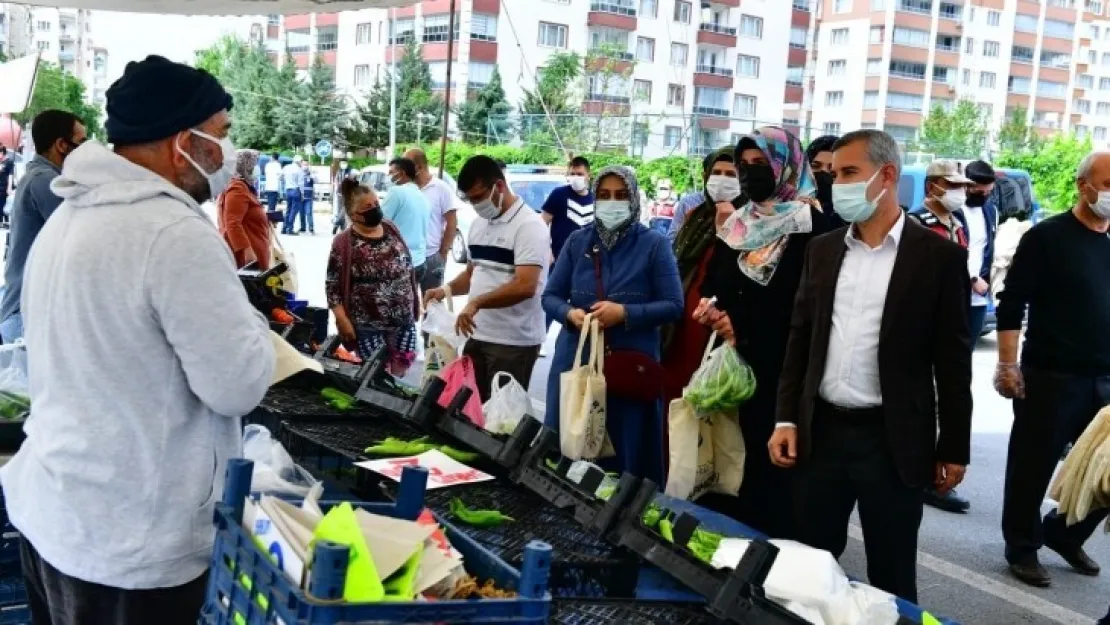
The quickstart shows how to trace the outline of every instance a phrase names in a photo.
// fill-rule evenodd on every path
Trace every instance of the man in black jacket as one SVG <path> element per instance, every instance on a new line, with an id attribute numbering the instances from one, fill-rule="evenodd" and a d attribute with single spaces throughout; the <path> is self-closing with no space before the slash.
<path id="1" fill-rule="evenodd" d="M 793 315 L 791 332 L 779 387 L 776 430 L 768 444 L 774 464 L 797 469 L 795 488 L 799 536 L 803 542 L 839 556 L 845 550 L 849 518 L 857 502 L 865 539 L 869 583 L 905 599 L 916 602 L 916 560 L 918 531 L 923 512 L 922 489 L 931 485 L 944 494 L 961 482 L 970 456 L 971 414 L 971 351 L 967 319 L 969 292 L 965 250 L 907 219 L 897 202 L 901 164 L 898 146 L 890 136 L 874 129 L 845 134 L 835 145 L 833 198 L 837 211 L 850 225 L 814 239 L 810 244 Z"/>

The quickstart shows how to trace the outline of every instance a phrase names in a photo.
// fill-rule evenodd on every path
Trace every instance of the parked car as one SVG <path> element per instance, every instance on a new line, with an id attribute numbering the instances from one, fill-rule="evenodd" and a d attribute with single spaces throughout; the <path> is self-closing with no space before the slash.
<path id="1" fill-rule="evenodd" d="M 522 198 L 526 204 L 536 212 L 540 212 L 547 198 L 554 189 L 567 184 L 564 167 L 521 165 L 509 165 L 506 172 L 510 187 L 515 195 Z"/>

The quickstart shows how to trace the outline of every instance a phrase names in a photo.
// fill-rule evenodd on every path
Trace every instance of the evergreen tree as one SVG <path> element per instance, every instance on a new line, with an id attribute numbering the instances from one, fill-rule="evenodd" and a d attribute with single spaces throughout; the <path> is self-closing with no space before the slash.
<path id="1" fill-rule="evenodd" d="M 304 89 L 306 100 L 302 106 L 305 119 L 303 142 L 314 144 L 323 139 L 334 141 L 345 129 L 348 123 L 348 113 L 345 105 L 337 96 L 335 88 L 334 68 L 324 63 L 323 58 L 318 55 L 308 73 Z"/>
<path id="2" fill-rule="evenodd" d="M 369 93 L 365 102 L 359 105 L 355 111 L 351 124 L 346 128 L 344 134 L 346 141 L 352 148 L 359 149 L 367 148 L 378 149 L 387 146 L 389 141 L 389 114 L 390 98 L 388 82 L 382 80 L 379 76 Z"/>
<path id="3" fill-rule="evenodd" d="M 429 66 L 423 59 L 422 48 L 413 38 L 408 38 L 405 44 L 403 57 L 397 62 L 397 105 L 396 116 L 397 120 L 396 137 L 398 143 L 410 143 L 420 139 L 425 141 L 439 139 L 442 121 L 442 98 L 432 92 L 432 78 Z"/>
<path id="4" fill-rule="evenodd" d="M 243 148 L 266 149 L 278 144 L 274 139 L 274 126 L 277 109 L 281 104 L 273 90 L 277 70 L 261 45 L 252 45 L 233 36 L 225 36 L 210 47 L 197 52 L 194 64 L 217 77 L 234 98 L 235 105 L 231 111 L 232 124 L 232 138 L 236 145 Z"/>
<path id="5" fill-rule="evenodd" d="M 291 53 L 287 50 L 282 66 L 269 80 L 266 90 L 267 95 L 275 101 L 272 144 L 281 147 L 289 147 L 300 151 L 312 138 L 306 136 L 306 129 L 310 116 L 310 109 L 306 85 L 297 79 L 295 62 Z"/>
<path id="6" fill-rule="evenodd" d="M 29 104 L 24 110 L 12 116 L 14 120 L 20 124 L 26 124 L 42 111 L 49 109 L 57 109 L 67 111 L 77 116 L 86 127 L 88 132 L 95 136 L 101 135 L 101 110 L 87 101 L 85 87 L 81 80 L 63 70 L 57 65 L 47 62 L 40 62 L 37 72 L 33 91 Z"/>
<path id="7" fill-rule="evenodd" d="M 506 100 L 499 69 L 495 66 L 490 82 L 481 89 L 473 100 L 469 100 L 457 109 L 457 125 L 464 141 L 477 143 L 483 141 L 490 144 L 504 143 L 509 139 L 510 127 L 507 117 L 510 107 Z"/>

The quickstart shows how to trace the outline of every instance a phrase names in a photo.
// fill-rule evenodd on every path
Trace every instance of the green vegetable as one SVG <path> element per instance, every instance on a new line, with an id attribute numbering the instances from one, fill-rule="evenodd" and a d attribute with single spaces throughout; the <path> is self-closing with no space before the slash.
<path id="1" fill-rule="evenodd" d="M 642 522 L 644 526 L 654 529 L 659 523 L 662 517 L 662 510 L 654 503 L 649 505 L 642 515 Z"/>
<path id="2" fill-rule="evenodd" d="M 693 555 L 704 562 L 710 563 L 714 554 L 717 550 L 723 537 L 719 534 L 696 527 L 687 546 Z"/>
<path id="3" fill-rule="evenodd" d="M 334 388 L 329 387 L 321 390 L 321 396 L 326 400 L 328 405 L 338 410 L 344 411 L 349 410 L 354 406 L 356 402 L 355 398 Z"/>
<path id="4" fill-rule="evenodd" d="M 477 461 L 480 457 L 479 453 L 467 451 L 457 449 L 448 445 L 442 445 L 437 448 L 444 454 L 459 462 L 466 463 Z"/>
<path id="5" fill-rule="evenodd" d="M 559 463 L 550 459 L 545 459 L 545 464 L 547 468 L 553 471 L 557 470 Z"/>
<path id="6" fill-rule="evenodd" d="M 429 441 L 429 437 L 425 436 L 408 441 L 393 437 L 389 437 L 364 450 L 367 454 L 387 456 L 411 456 L 418 455 L 431 450 L 436 449 L 455 460 L 464 463 L 473 462 L 481 458 L 478 453 L 456 449 L 448 445 L 440 445 Z"/>
<path id="7" fill-rule="evenodd" d="M 715 349 L 695 373 L 683 393 L 683 397 L 696 409 L 702 412 L 710 412 L 733 409 L 751 397 L 756 389 L 756 380 L 753 372 L 747 364 L 741 360 L 734 348 L 726 344 Z"/>
<path id="8" fill-rule="evenodd" d="M 466 524 L 476 527 L 496 527 L 503 523 L 516 521 L 513 518 L 503 514 L 497 510 L 473 510 L 467 507 L 458 497 L 451 499 L 450 506 L 450 512 L 453 517 Z"/>
<path id="9" fill-rule="evenodd" d="M 669 519 L 665 518 L 659 521 L 658 528 L 659 533 L 663 538 L 672 543 L 674 542 L 672 522 Z"/>
<path id="10" fill-rule="evenodd" d="M 16 420 L 24 418 L 29 414 L 31 405 L 30 399 L 25 395 L 8 391 L 0 391 L 0 420 Z"/>

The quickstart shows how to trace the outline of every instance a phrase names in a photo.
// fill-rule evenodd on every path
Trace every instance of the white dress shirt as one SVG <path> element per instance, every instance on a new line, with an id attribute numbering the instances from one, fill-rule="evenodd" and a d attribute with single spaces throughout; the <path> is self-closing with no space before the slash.
<path id="1" fill-rule="evenodd" d="M 983 207 L 972 207 L 964 206 L 963 211 L 967 222 L 968 248 L 968 265 L 969 277 L 975 277 L 980 275 L 987 243 L 988 235 Z M 971 301 L 971 306 L 988 306 L 988 301 L 986 297 L 972 292 Z"/>
<path id="2" fill-rule="evenodd" d="M 819 386 L 819 396 L 831 404 L 846 408 L 863 408 L 880 406 L 882 402 L 878 356 L 882 318 L 889 284 L 906 218 L 903 213 L 878 248 L 872 248 L 854 236 L 854 228 L 849 228 L 845 238 L 847 247 L 835 291 L 827 356 L 824 374 Z"/>

